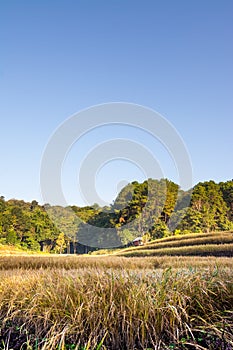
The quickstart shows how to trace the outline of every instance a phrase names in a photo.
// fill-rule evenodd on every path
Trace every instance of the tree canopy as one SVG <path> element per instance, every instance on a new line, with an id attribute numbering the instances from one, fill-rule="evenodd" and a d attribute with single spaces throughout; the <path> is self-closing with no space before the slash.
<path id="1" fill-rule="evenodd" d="M 60 206 L 40 205 L 35 199 L 30 203 L 14 199 L 6 201 L 4 197 L 0 196 L 0 243 L 13 245 L 33 250 L 41 249 L 61 253 L 68 251 L 69 242 L 84 244 L 95 247 L 121 246 L 130 243 L 137 236 L 144 236 L 148 239 L 154 239 L 178 233 L 220 231 L 233 229 L 233 180 L 217 184 L 213 181 L 201 182 L 188 191 L 181 190 L 178 185 L 167 179 L 156 180 L 150 179 L 141 183 L 135 181 L 129 184 L 122 189 L 111 206 L 102 208 L 95 204 L 85 207 L 71 206 L 64 208 Z"/>

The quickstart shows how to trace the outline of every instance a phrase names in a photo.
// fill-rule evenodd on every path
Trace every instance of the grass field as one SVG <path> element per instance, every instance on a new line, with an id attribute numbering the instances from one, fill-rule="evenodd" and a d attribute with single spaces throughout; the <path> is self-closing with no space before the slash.
<path id="1" fill-rule="evenodd" d="M 233 350 L 233 258 L 210 256 L 205 257 L 195 256 L 155 256 L 151 254 L 146 257 L 96 256 L 44 256 L 0 255 L 0 350 L 14 349 L 47 350 L 59 349 L 94 350 L 106 349 L 111 350 L 125 349 L 136 350 L 190 349 Z M 182 246 L 184 240 L 192 242 L 193 236 L 188 237 L 173 237 L 158 241 L 164 248 L 153 249 L 154 242 L 148 246 L 147 251 L 188 248 L 188 244 Z M 212 245 L 219 246 L 231 244 L 225 234 L 214 235 L 215 242 L 211 233 Z M 127 249 L 128 253 L 144 252 L 145 247 L 134 249 Z M 196 236 L 199 247 L 206 246 L 199 241 L 204 236 Z M 179 241 L 181 246 L 166 246 Z M 190 244 L 190 249 L 198 245 Z"/>
<path id="2" fill-rule="evenodd" d="M 233 343 L 232 324 L 233 282 L 233 258 L 196 258 L 185 257 L 181 259 L 176 257 L 142 258 L 97 257 L 17 257 L 1 257 L 0 286 L 0 320 L 1 326 L 0 349 L 147 349 L 232 349 Z"/>
<path id="3" fill-rule="evenodd" d="M 133 256 L 137 257 L 142 256 L 155 256 L 170 255 L 179 256 L 177 255 L 186 256 L 224 256 L 233 257 L 233 232 L 231 231 L 229 232 L 220 232 L 205 234 L 193 234 L 181 236 L 176 236 L 160 239 L 142 246 L 136 247 L 132 247 L 125 249 L 116 251 L 116 254 L 123 256 Z"/>

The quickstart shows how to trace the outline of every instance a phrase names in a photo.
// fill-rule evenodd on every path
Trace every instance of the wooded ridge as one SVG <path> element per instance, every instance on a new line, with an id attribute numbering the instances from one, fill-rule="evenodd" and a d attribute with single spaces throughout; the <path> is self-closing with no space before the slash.
<path id="1" fill-rule="evenodd" d="M 68 251 L 72 245 L 73 251 L 78 242 L 88 242 L 89 247 L 126 246 L 136 237 L 141 236 L 146 241 L 182 234 L 217 231 L 233 230 L 233 180 L 216 184 L 214 181 L 200 182 L 193 189 L 186 191 L 181 190 L 177 184 L 166 179 L 157 180 L 149 179 L 141 183 L 135 181 L 129 184 L 121 190 L 114 202 L 111 206 L 102 208 L 97 204 L 85 207 L 71 206 L 64 208 L 60 206 L 40 205 L 35 199 L 30 203 L 21 200 L 11 199 L 6 201 L 4 197 L 0 197 L 0 243 L 37 251 L 42 250 L 57 253 L 63 253 Z M 114 238 L 110 239 L 106 232 L 114 233 Z"/>

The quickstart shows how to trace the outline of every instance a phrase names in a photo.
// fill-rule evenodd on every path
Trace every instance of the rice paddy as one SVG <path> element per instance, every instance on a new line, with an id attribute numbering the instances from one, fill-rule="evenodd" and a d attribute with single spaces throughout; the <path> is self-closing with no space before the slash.
<path id="1" fill-rule="evenodd" d="M 1 326 L 0 349 L 74 349 L 78 350 L 95 349 L 232 349 L 233 343 L 232 324 L 233 284 L 233 259 L 225 258 L 195 258 L 185 257 L 181 259 L 177 257 L 140 258 L 108 257 L 81 257 L 59 256 L 49 257 L 24 256 L 15 257 L 1 257 L 0 262 L 0 322 Z"/>

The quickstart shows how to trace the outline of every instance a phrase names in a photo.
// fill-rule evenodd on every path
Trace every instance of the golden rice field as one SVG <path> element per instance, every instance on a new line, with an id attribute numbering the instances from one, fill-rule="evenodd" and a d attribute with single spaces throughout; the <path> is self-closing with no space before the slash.
<path id="1" fill-rule="evenodd" d="M 233 350 L 233 259 L 222 257 L 176 257 L 170 256 L 135 258 L 112 256 L 101 257 L 95 256 L 81 257 L 75 256 L 3 256 L 0 259 L 0 349 L 5 350 L 29 349 L 33 350 L 74 349 L 79 350 L 96 349 L 110 349 L 114 350 L 123 349 L 218 349 Z"/>
<path id="2" fill-rule="evenodd" d="M 134 247 L 130 247 L 126 249 L 116 251 L 117 255 L 132 257 L 151 256 L 161 256 L 165 255 L 174 256 L 223 256 L 233 257 L 233 231 L 223 232 L 215 232 L 207 233 L 191 234 L 175 236 L 159 239 L 155 241 L 142 246 Z"/>

